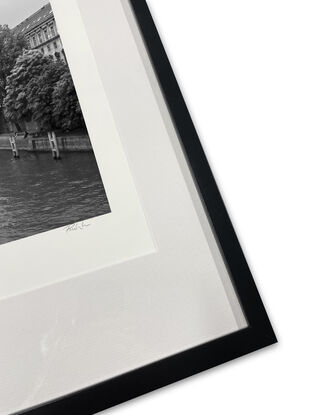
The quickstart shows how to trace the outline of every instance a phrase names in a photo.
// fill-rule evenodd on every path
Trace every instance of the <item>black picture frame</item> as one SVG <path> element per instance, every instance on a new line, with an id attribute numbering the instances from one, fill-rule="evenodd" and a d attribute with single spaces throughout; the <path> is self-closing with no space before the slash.
<path id="1" fill-rule="evenodd" d="M 170 384 L 270 345 L 275 344 L 277 340 L 234 230 L 198 136 L 169 61 L 147 4 L 145 0 L 129 0 L 135 16 L 169 110 L 177 131 L 209 217 L 216 235 L 247 321 L 248 327 L 226 336 L 206 343 L 202 345 L 101 383 L 35 408 L 22 412 L 22 414 L 35 415 L 64 414 L 87 415 L 94 414 Z"/>

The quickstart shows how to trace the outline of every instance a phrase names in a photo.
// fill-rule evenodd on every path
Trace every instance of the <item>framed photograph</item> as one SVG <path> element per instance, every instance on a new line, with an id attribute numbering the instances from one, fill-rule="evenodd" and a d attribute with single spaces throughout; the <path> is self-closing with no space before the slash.
<path id="1" fill-rule="evenodd" d="M 50 0 L 1 1 L 0 10 L 0 388 L 0 414 L 84 414 L 92 414 L 277 342 L 276 338 L 235 233 L 145 0 Z"/>

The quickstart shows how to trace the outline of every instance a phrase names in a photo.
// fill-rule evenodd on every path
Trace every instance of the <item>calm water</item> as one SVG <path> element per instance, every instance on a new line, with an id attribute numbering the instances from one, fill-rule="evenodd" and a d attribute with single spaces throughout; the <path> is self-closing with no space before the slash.
<path id="1" fill-rule="evenodd" d="M 44 232 L 111 212 L 93 153 L 72 153 L 62 154 L 62 160 L 54 161 L 50 153 L 21 153 L 21 159 L 13 160 L 9 151 L 0 151 L 0 244 L 2 244 L 39 233 Z"/>

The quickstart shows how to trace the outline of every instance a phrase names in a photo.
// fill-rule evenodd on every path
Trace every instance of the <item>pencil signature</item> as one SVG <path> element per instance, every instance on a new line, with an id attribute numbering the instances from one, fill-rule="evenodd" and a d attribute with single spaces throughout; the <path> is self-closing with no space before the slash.
<path id="1" fill-rule="evenodd" d="M 64 229 L 66 233 L 78 231 L 82 231 L 87 229 L 87 228 L 91 226 L 91 224 L 84 221 L 80 222 L 79 222 L 69 225 L 67 225 Z"/>

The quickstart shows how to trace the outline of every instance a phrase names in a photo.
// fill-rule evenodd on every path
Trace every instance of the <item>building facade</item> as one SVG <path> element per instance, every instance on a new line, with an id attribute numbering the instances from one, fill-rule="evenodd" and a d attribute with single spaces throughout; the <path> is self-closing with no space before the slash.
<path id="1" fill-rule="evenodd" d="M 44 6 L 35 13 L 22 22 L 13 29 L 17 33 L 23 35 L 27 40 L 29 48 L 39 50 L 46 56 L 50 56 L 55 59 L 60 59 L 66 62 L 66 58 L 56 24 L 52 9 L 50 3 Z"/>

